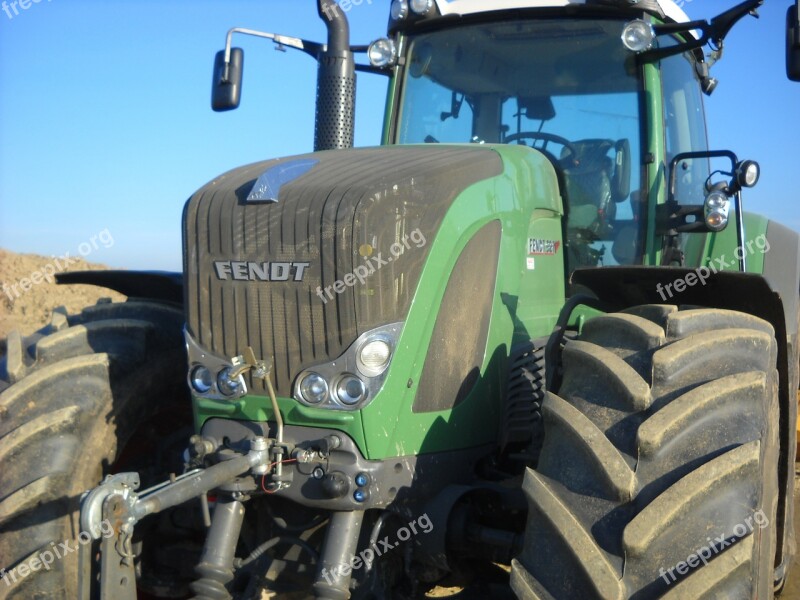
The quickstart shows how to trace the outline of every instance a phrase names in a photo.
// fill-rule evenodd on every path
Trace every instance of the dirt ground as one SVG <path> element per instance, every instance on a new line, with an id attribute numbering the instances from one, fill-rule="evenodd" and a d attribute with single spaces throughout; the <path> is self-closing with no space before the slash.
<path id="1" fill-rule="evenodd" d="M 24 335 L 31 333 L 49 322 L 54 307 L 65 306 L 70 313 L 79 312 L 83 307 L 94 304 L 100 298 L 106 297 L 116 301 L 124 300 L 124 296 L 103 288 L 79 285 L 61 286 L 56 285 L 51 273 L 58 272 L 63 265 L 54 258 L 32 254 L 18 254 L 0 248 L 0 353 L 5 352 L 5 339 L 10 331 L 17 329 Z M 108 269 L 103 265 L 89 263 L 81 259 L 65 269 L 71 271 L 95 270 Z"/>

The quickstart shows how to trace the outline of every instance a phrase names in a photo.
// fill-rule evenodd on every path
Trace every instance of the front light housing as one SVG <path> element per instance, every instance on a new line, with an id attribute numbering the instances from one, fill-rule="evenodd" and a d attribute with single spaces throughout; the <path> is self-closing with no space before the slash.
<path id="1" fill-rule="evenodd" d="M 209 369 L 202 365 L 200 365 L 193 368 L 190 375 L 190 382 L 193 389 L 200 394 L 205 394 L 212 390 L 214 380 L 213 375 Z"/>
<path id="2" fill-rule="evenodd" d="M 343 404 L 347 406 L 352 406 L 357 404 L 366 398 L 367 390 L 363 381 L 354 375 L 350 374 L 346 374 L 341 377 L 336 386 L 336 398 Z"/>
<path id="3" fill-rule="evenodd" d="M 327 398 L 328 392 L 328 384 L 324 377 L 315 372 L 311 372 L 304 376 L 299 385 L 299 393 L 306 402 L 312 404 L 318 404 Z"/>
<path id="4" fill-rule="evenodd" d="M 738 163 L 736 167 L 735 174 L 736 180 L 740 187 L 754 187 L 758 182 L 760 175 L 760 166 L 756 161 L 750 160 L 745 160 Z"/>
<path id="5" fill-rule="evenodd" d="M 625 25 L 622 32 L 621 39 L 625 47 L 634 52 L 642 52 L 648 50 L 653 47 L 656 35 L 652 25 L 644 20 L 638 19 L 630 22 Z"/>
<path id="6" fill-rule="evenodd" d="M 708 229 L 715 232 L 722 231 L 727 226 L 729 218 L 730 200 L 726 193 L 721 190 L 712 190 L 706 197 L 704 204 L 704 219 Z"/>
<path id="7" fill-rule="evenodd" d="M 346 350 L 334 359 L 315 364 L 297 374 L 293 384 L 293 396 L 298 402 L 310 407 L 321 409 L 341 411 L 359 411 L 377 399 L 384 384 L 388 377 L 389 369 L 398 347 L 398 341 L 403 325 L 402 321 L 379 326 L 364 332 L 348 346 Z"/>
<path id="8" fill-rule="evenodd" d="M 404 20 L 408 16 L 409 8 L 407 0 L 393 0 L 390 8 L 391 18 L 396 21 Z"/>
<path id="9" fill-rule="evenodd" d="M 416 14 L 421 16 L 425 16 L 429 14 L 432 10 L 434 6 L 434 0 L 410 0 L 409 2 L 411 10 Z"/>
<path id="10" fill-rule="evenodd" d="M 396 63 L 397 57 L 397 53 L 395 43 L 391 40 L 387 38 L 381 38 L 371 43 L 368 49 L 368 58 L 371 65 L 380 68 L 392 66 Z"/>
<path id="11" fill-rule="evenodd" d="M 228 367 L 219 372 L 217 378 L 217 386 L 221 394 L 228 396 L 233 396 L 237 394 L 241 387 L 241 382 L 239 377 L 233 378 L 232 375 L 232 369 Z"/>
<path id="12" fill-rule="evenodd" d="M 380 337 L 369 340 L 360 347 L 356 353 L 358 370 L 366 376 L 373 377 L 377 376 L 384 372 L 388 366 L 392 355 L 392 348 L 390 342 L 386 339 Z"/>

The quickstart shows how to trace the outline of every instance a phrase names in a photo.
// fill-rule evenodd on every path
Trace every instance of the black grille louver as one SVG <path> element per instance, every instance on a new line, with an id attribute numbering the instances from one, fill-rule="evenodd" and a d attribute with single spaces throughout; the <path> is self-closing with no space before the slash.
<path id="1" fill-rule="evenodd" d="M 441 147 L 391 147 L 374 149 L 344 150 L 263 162 L 232 171 L 204 187 L 189 200 L 184 210 L 184 272 L 188 329 L 199 345 L 218 355 L 232 358 L 252 346 L 258 358 L 274 357 L 276 392 L 289 397 L 295 376 L 306 367 L 337 358 L 362 333 L 377 326 L 404 320 L 411 302 L 433 237 L 456 196 L 471 184 L 502 172 L 501 158 L 490 149 Z M 213 265 L 214 261 L 309 262 L 303 282 L 219 281 Z M 364 286 L 358 283 L 324 303 L 317 295 L 317 289 L 333 285 L 366 261 L 359 253 L 367 244 L 386 258 L 392 245 L 419 228 L 427 243 L 418 249 L 413 243 L 403 254 L 369 276 Z M 246 199 L 256 179 L 270 167 L 299 158 L 319 160 L 310 171 L 282 187 L 277 202 L 248 203 Z M 265 393 L 261 380 L 248 381 L 254 393 Z"/>

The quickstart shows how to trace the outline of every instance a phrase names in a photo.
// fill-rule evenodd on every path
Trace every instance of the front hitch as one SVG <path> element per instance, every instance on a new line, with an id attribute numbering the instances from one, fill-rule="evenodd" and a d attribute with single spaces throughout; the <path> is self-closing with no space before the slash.
<path id="1" fill-rule="evenodd" d="M 103 536 L 101 543 L 101 576 L 100 587 L 101 597 L 125 600 L 136 600 L 136 586 L 131 543 L 135 524 L 145 517 L 202 496 L 252 470 L 255 474 L 264 473 L 270 462 L 271 453 L 276 447 L 273 440 L 254 438 L 247 454 L 235 456 L 204 469 L 197 469 L 184 474 L 177 478 L 137 493 L 140 483 L 138 473 L 124 473 L 108 476 L 103 483 L 83 496 L 81 506 L 81 525 L 84 531 L 90 532 L 94 539 L 101 539 L 102 523 L 109 522 L 114 535 Z M 91 586 L 91 572 L 90 557 L 82 555 L 80 591 L 82 598 L 88 599 Z M 215 560 L 215 566 L 224 571 L 226 567 Z M 232 553 L 227 567 L 231 570 L 233 558 Z M 233 545 L 238 538 L 237 530 Z"/>

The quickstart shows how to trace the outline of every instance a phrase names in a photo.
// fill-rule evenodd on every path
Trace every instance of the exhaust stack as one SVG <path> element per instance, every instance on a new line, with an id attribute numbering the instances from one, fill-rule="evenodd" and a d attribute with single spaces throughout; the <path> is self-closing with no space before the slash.
<path id="1" fill-rule="evenodd" d="M 347 148 L 353 147 L 356 82 L 355 65 L 353 54 L 350 49 L 350 38 L 349 25 L 345 14 L 334 0 L 318 0 L 318 12 L 321 19 L 325 22 L 328 32 L 327 48 L 319 54 L 314 147 L 314 151 Z"/>

